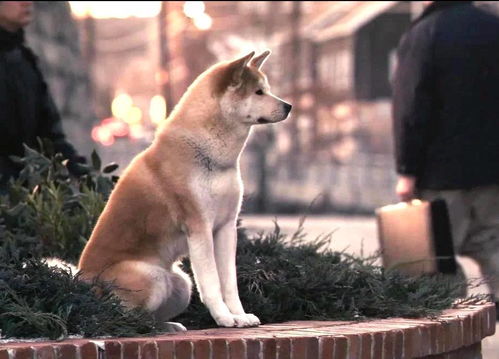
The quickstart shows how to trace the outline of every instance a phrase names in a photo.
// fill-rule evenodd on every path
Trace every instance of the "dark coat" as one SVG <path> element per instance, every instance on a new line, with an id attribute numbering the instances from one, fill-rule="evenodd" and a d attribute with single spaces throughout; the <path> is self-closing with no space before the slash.
<path id="1" fill-rule="evenodd" d="M 10 155 L 22 156 L 24 154 L 23 143 L 37 149 L 37 137 L 50 139 L 54 145 L 54 149 L 72 162 L 72 168 L 75 162 L 82 162 L 83 158 L 79 157 L 74 148 L 66 139 L 61 126 L 61 119 L 41 73 L 38 67 L 36 58 L 30 50 L 24 46 L 24 34 L 22 30 L 16 33 L 11 33 L 0 28 L 0 174 L 5 176 L 0 181 L 5 183 L 6 176 L 15 176 L 19 170 L 9 158 Z"/>
<path id="2" fill-rule="evenodd" d="M 413 25 L 401 40 L 398 50 L 398 64 L 393 81 L 393 111 L 397 173 L 416 176 L 416 186 L 420 189 L 466 189 L 482 185 L 499 184 L 499 18 L 474 6 L 469 2 L 434 2 Z"/>

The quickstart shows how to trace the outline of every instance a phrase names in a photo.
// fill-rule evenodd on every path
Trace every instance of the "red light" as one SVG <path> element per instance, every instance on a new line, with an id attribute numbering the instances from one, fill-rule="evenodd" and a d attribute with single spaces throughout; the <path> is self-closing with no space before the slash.
<path id="1" fill-rule="evenodd" d="M 118 137 L 124 137 L 128 135 L 130 131 L 129 130 L 129 125 L 124 122 L 118 119 L 113 117 L 109 117 L 101 121 L 101 126 L 106 128 L 110 130 L 113 136 Z"/>
<path id="2" fill-rule="evenodd" d="M 103 145 L 106 146 L 110 146 L 115 142 L 114 137 L 111 131 L 107 128 L 103 126 L 97 126 L 92 129 L 92 130 L 91 134 L 92 138 L 95 142 L 99 142 Z"/>

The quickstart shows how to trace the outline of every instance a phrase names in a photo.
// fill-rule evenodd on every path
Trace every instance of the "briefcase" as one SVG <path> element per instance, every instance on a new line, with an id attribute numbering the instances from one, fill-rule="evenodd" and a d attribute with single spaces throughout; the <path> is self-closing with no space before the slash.
<path id="1" fill-rule="evenodd" d="M 432 202 L 417 200 L 390 205 L 376 209 L 376 215 L 382 260 L 385 268 L 395 268 L 401 272 L 413 276 L 438 273 L 451 274 L 456 274 L 457 268 L 453 247 L 451 230 L 447 205 L 444 200 L 438 199 Z"/>

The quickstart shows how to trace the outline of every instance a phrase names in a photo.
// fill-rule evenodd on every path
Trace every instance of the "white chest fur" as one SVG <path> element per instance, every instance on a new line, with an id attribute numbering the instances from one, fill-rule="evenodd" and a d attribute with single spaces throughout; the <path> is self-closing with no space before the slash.
<path id="1" fill-rule="evenodd" d="M 199 170 L 193 179 L 191 184 L 193 193 L 195 193 L 204 218 L 210 222 L 215 230 L 229 221 L 235 220 L 239 212 L 242 199 L 243 186 L 239 169 L 235 167 L 227 169 L 211 171 Z"/>

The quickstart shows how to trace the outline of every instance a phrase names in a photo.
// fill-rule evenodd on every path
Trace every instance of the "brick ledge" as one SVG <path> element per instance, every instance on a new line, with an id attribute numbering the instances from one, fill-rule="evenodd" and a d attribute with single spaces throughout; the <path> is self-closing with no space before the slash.
<path id="1" fill-rule="evenodd" d="M 443 358 L 442 354 L 446 354 L 445 358 L 462 358 L 465 353 L 479 356 L 481 339 L 494 334 L 496 321 L 495 305 L 491 303 L 472 305 L 444 311 L 436 320 L 394 318 L 361 322 L 301 321 L 264 325 L 257 328 L 242 329 L 222 328 L 203 330 L 195 330 L 181 333 L 142 338 L 82 339 L 71 339 L 62 341 L 32 342 L 17 342 L 0 345 L 0 359 L 98 359 L 102 358 L 117 359 L 210 359 L 229 358 L 242 359 L 246 358 L 341 359 L 354 359 Z"/>

